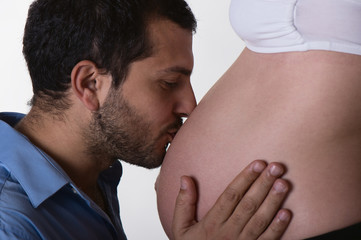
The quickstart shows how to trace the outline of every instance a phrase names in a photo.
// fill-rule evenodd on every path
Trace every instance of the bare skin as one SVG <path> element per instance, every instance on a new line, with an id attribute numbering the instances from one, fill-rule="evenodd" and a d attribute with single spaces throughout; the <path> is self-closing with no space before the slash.
<path id="1" fill-rule="evenodd" d="M 289 190 L 288 182 L 282 179 L 276 179 L 284 174 L 285 170 L 281 164 L 277 163 L 272 163 L 268 165 L 263 161 L 257 160 L 247 166 L 227 187 L 224 192 L 220 195 L 215 204 L 202 219 L 196 220 L 197 199 L 195 194 L 196 190 L 196 186 L 192 179 L 182 175 L 181 182 L 181 189 L 177 198 L 172 226 L 172 232 L 166 231 L 168 237 L 172 240 L 184 239 L 193 240 L 195 235 L 200 240 L 208 240 L 231 239 L 247 240 L 256 239 L 264 240 L 269 239 L 279 239 L 283 234 L 291 219 L 291 213 L 285 209 L 277 210 L 279 209 Z"/>
<path id="2" fill-rule="evenodd" d="M 240 168 L 245 166 L 253 159 L 275 160 L 284 163 L 287 168 L 286 178 L 292 183 L 292 191 L 283 206 L 293 211 L 293 220 L 282 239 L 301 239 L 321 234 L 353 224 L 361 221 L 361 207 L 359 203 L 361 192 L 359 185 L 361 178 L 360 146 L 361 142 L 361 56 L 323 51 L 317 51 L 270 54 L 261 54 L 245 49 L 240 56 L 225 74 L 213 87 L 202 100 L 175 139 L 166 157 L 159 177 L 158 200 L 160 216 L 166 229 L 170 232 L 170 225 L 166 223 L 171 220 L 176 192 L 172 191 L 180 175 L 190 175 L 196 179 L 199 192 L 198 217 L 202 217 L 214 202 L 219 194 Z"/>
<path id="3" fill-rule="evenodd" d="M 71 108 L 55 113 L 42 111 L 36 104 L 24 119 L 16 126 L 17 130 L 29 138 L 32 142 L 55 160 L 63 169 L 77 186 L 106 213 L 106 201 L 97 183 L 99 175 L 102 171 L 110 167 L 113 162 L 119 159 L 145 167 L 157 167 L 162 163 L 166 145 L 172 140 L 179 127 L 181 118 L 190 115 L 196 104 L 190 81 L 190 75 L 193 68 L 192 35 L 191 31 L 185 30 L 169 20 L 157 19 L 149 23 L 148 29 L 154 52 L 150 57 L 131 63 L 127 77 L 120 88 L 114 88 L 111 75 L 89 60 L 83 60 L 76 64 L 71 73 L 71 85 L 67 95 Z M 252 165 L 241 173 L 225 191 L 211 213 L 220 209 L 230 209 L 222 214 L 210 214 L 200 222 L 196 222 L 194 204 L 197 194 L 191 178 L 184 177 L 176 208 L 174 229 L 178 230 L 174 236 L 176 240 L 187 239 L 205 239 L 211 237 L 226 236 L 230 233 L 257 237 L 261 235 L 268 239 L 277 239 L 285 230 L 290 220 L 290 213 L 284 209 L 275 216 L 288 191 L 288 183 L 284 180 L 278 179 L 284 172 L 282 165 L 273 164 L 282 170 L 270 178 L 262 174 L 267 165 L 261 162 L 262 168 L 256 167 L 256 171 L 251 171 Z M 255 216 L 253 211 L 247 215 L 243 209 L 238 207 L 243 203 L 242 198 L 249 195 L 254 196 L 248 203 L 262 210 L 267 206 L 271 206 L 271 211 L 260 211 Z M 284 189 L 278 194 L 268 194 L 274 183 Z M 255 218 L 272 224 L 266 229 L 258 227 Z M 233 224 L 232 211 L 240 212 L 235 218 L 243 221 L 238 224 Z M 254 190 L 246 192 L 255 181 L 259 194 L 254 194 Z M 129 136 L 121 147 L 117 145 L 124 136 Z M 97 120 L 102 119 L 102 127 L 97 129 Z M 131 142 L 139 143 L 140 148 L 134 149 Z M 231 190 L 235 199 L 226 198 Z M 133 154 L 147 157 L 132 158 Z M 37 104 L 47 100 L 39 98 Z M 133 149 L 125 154 L 125 149 Z M 178 184 L 174 190 L 180 190 Z M 222 223 L 214 226 L 214 222 Z M 124 135 L 121 130 L 128 132 Z"/>

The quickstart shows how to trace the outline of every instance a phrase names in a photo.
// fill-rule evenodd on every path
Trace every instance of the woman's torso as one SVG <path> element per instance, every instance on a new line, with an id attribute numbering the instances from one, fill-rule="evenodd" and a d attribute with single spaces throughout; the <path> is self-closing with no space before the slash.
<path id="1" fill-rule="evenodd" d="M 163 164 L 158 181 L 158 206 L 161 219 L 166 231 L 169 232 L 180 175 L 191 175 L 196 179 L 199 191 L 198 217 L 201 218 L 212 205 L 230 181 L 253 159 L 284 162 L 288 170 L 285 176 L 291 183 L 293 189 L 283 207 L 291 209 L 294 214 L 291 224 L 284 237 L 288 239 L 299 239 L 317 235 L 350 225 L 361 221 L 361 206 L 359 202 L 361 195 L 361 124 L 361 29 L 359 25 L 361 18 L 361 0 L 232 0 L 231 9 L 231 20 L 236 31 L 253 51 L 246 48 L 240 56 L 225 74 L 205 96 L 175 138 Z"/>
<path id="2" fill-rule="evenodd" d="M 317 235 L 350 225 L 361 221 L 361 206 L 359 202 L 361 195 L 361 170 L 361 56 L 323 51 L 315 51 L 272 54 L 259 54 L 246 49 L 233 65 L 206 95 L 176 137 L 165 159 L 158 181 L 158 208 L 163 225 L 169 230 L 180 175 L 192 175 L 197 181 L 199 192 L 198 216 L 201 218 L 212 205 L 227 185 L 249 162 L 255 159 L 263 159 L 267 161 L 278 161 L 284 163 L 288 170 L 286 176 L 294 188 L 283 206 L 292 210 L 294 217 L 284 238 L 299 239 Z"/>

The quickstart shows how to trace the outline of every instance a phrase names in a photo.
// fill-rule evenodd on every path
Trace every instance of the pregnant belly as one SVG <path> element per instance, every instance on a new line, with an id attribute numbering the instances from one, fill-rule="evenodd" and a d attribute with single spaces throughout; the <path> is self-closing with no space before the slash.
<path id="1" fill-rule="evenodd" d="M 293 211 L 294 216 L 290 226 L 285 235 L 285 239 L 300 239 L 320 234 L 361 221 L 361 207 L 358 203 L 361 196 L 359 185 L 361 181 L 361 164 L 360 103 L 361 97 L 356 88 L 361 89 L 358 81 L 350 79 L 348 84 L 342 84 L 333 73 L 334 81 L 327 77 L 328 85 L 323 80 L 314 78 L 312 83 L 303 81 L 309 77 L 305 71 L 288 73 L 282 67 L 273 79 L 265 72 L 258 72 L 256 77 L 250 73 L 257 72 L 251 66 L 258 66 L 247 55 L 247 63 L 242 62 L 242 54 L 239 61 L 247 68 L 240 68 L 236 63 L 208 93 L 177 135 L 165 158 L 157 184 L 158 210 L 165 231 L 169 234 L 175 201 L 178 192 L 180 176 L 185 175 L 193 176 L 197 184 L 199 195 L 197 218 L 202 218 L 231 180 L 250 162 L 255 159 L 262 159 L 269 162 L 276 161 L 284 163 L 288 170 L 285 176 L 290 182 L 293 189 L 283 206 Z M 314 70 L 309 76 L 316 76 Z M 292 82 L 288 79 L 293 75 Z M 275 70 L 275 65 L 269 67 Z"/>

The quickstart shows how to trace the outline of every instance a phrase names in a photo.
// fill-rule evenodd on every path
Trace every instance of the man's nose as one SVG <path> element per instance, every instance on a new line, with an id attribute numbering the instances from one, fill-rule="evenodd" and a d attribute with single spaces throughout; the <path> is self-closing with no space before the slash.
<path id="1" fill-rule="evenodd" d="M 188 117 L 197 105 L 195 97 L 191 84 L 188 84 L 179 96 L 179 100 L 177 102 L 174 110 L 176 114 L 180 116 L 181 117 Z"/>

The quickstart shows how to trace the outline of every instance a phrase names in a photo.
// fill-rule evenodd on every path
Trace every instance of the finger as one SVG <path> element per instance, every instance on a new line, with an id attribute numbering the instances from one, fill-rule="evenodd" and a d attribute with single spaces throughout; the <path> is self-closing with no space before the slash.
<path id="1" fill-rule="evenodd" d="M 217 200 L 215 204 L 207 214 L 203 220 L 206 226 L 212 226 L 223 223 L 231 216 L 233 212 L 237 205 L 249 188 L 259 176 L 266 167 L 267 166 L 265 162 L 260 160 L 256 160 L 250 164 L 232 181 L 221 195 Z M 241 226 L 242 229 L 245 226 Z"/>
<path id="2" fill-rule="evenodd" d="M 254 215 L 265 199 L 269 192 L 275 180 L 279 177 L 284 173 L 284 169 L 282 165 L 278 163 L 271 163 L 261 175 L 254 183 L 247 192 L 241 200 L 233 213 L 229 219 L 228 223 L 230 228 L 234 229 L 234 230 L 238 229 L 240 234 L 243 228 Z M 272 214 L 271 219 L 274 218 Z M 262 233 L 260 231 L 259 235 Z"/>
<path id="3" fill-rule="evenodd" d="M 273 185 L 273 186 L 266 198 L 257 211 L 251 218 L 243 230 L 241 234 L 242 239 L 255 239 L 259 237 L 266 229 L 272 221 L 278 211 L 286 196 L 289 190 L 289 186 L 286 180 L 281 179 L 277 179 Z M 270 231 L 270 234 L 278 235 L 278 232 Z"/>
<path id="4" fill-rule="evenodd" d="M 286 230 L 291 220 L 292 215 L 290 211 L 285 209 L 281 209 L 278 213 L 276 217 L 274 219 L 271 224 L 258 240 L 263 240 L 280 239 Z"/>
<path id="5" fill-rule="evenodd" d="M 195 185 L 193 181 L 190 177 L 182 176 L 181 179 L 181 184 L 179 193 L 177 197 L 176 202 L 173 219 L 172 228 L 173 235 L 173 239 L 178 238 L 186 232 L 190 227 L 196 223 L 195 218 L 196 210 L 197 194 Z"/>

